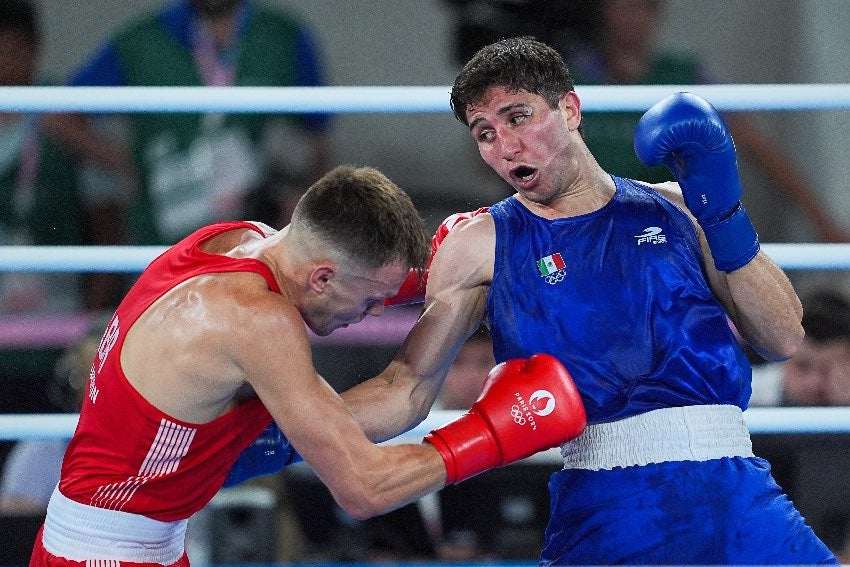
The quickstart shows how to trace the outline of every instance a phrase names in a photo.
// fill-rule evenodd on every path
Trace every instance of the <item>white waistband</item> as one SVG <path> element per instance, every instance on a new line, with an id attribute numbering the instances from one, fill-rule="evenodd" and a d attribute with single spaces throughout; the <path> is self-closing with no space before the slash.
<path id="1" fill-rule="evenodd" d="M 582 469 L 597 470 L 673 461 L 703 461 L 735 456 L 753 457 L 751 439 L 740 408 L 730 405 L 699 405 L 655 410 L 617 421 L 589 425 L 581 436 L 560 446 L 565 469 Z"/>
<path id="2" fill-rule="evenodd" d="M 56 556 L 76 561 L 84 561 L 90 559 L 104 559 L 133 562 L 159 563 L 167 566 L 178 561 L 183 554 L 187 520 L 163 522 L 140 515 L 114 510 L 104 509 L 78 503 L 62 495 L 57 487 L 50 498 L 43 533 L 43 545 L 48 552 Z"/>

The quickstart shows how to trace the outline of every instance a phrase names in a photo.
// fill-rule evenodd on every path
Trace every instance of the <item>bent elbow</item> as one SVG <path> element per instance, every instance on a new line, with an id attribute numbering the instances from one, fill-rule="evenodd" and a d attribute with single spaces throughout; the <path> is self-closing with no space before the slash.
<path id="1" fill-rule="evenodd" d="M 777 354 L 783 360 L 790 359 L 799 349 L 802 344 L 804 338 L 804 334 L 801 328 L 801 332 L 785 341 Z"/>
<path id="2" fill-rule="evenodd" d="M 802 344 L 805 334 L 802 326 L 798 324 L 793 328 L 789 329 L 780 336 L 775 337 L 769 348 L 755 349 L 762 357 L 771 362 L 781 362 L 789 359 L 795 354 Z"/>
<path id="3" fill-rule="evenodd" d="M 804 336 L 802 333 L 799 337 L 799 340 L 795 340 L 787 344 L 787 348 L 783 350 L 780 354 L 784 360 L 790 359 L 793 355 L 797 353 L 802 344 Z"/>
<path id="4" fill-rule="evenodd" d="M 407 429 L 409 431 L 420 425 L 423 422 L 429 417 L 432 407 L 431 405 L 422 404 L 419 408 L 417 412 L 413 415 L 412 419 Z"/>
<path id="5" fill-rule="evenodd" d="M 348 495 L 344 498 L 338 498 L 337 502 L 343 510 L 355 519 L 359 521 L 364 521 L 381 514 L 389 511 L 389 508 L 377 494 L 373 494 L 364 490 Z"/>
<path id="6" fill-rule="evenodd" d="M 782 343 L 782 347 L 780 350 L 779 355 L 783 357 L 783 361 L 792 357 L 799 349 L 803 343 L 805 336 L 805 331 L 802 325 L 798 320 L 796 324 L 791 327 L 786 334 L 785 339 Z"/>

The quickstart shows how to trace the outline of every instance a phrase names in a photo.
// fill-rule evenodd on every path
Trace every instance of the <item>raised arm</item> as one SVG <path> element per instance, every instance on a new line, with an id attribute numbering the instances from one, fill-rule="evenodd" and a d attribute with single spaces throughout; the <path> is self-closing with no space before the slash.
<path id="1" fill-rule="evenodd" d="M 700 230 L 707 273 L 714 293 L 723 304 L 742 337 L 758 352 L 768 360 L 781 360 L 790 357 L 800 345 L 804 333 L 801 325 L 802 309 L 798 298 L 785 274 L 761 251 L 757 234 L 740 200 L 742 191 L 739 178 L 734 144 L 725 122 L 708 102 L 693 94 L 677 93 L 666 98 L 649 109 L 639 122 L 635 135 L 635 150 L 641 160 L 648 165 L 665 164 L 675 176 L 681 189 L 682 201 L 697 223 Z"/>

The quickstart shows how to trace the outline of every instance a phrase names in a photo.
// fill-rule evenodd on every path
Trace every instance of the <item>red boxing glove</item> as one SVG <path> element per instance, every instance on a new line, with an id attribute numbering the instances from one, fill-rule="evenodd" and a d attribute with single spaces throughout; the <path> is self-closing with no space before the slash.
<path id="1" fill-rule="evenodd" d="M 573 439 L 583 433 L 586 423 L 586 414 L 580 395 L 568 371 L 555 357 L 547 354 L 537 354 L 527 359 L 512 359 L 497 365 L 491 370 L 479 398 L 466 413 L 457 419 L 429 433 L 425 439 L 437 448 L 447 467 L 447 484 L 457 483 L 492 468 L 506 465 Z"/>
<path id="2" fill-rule="evenodd" d="M 421 303 L 424 301 L 427 278 L 428 273 L 427 269 L 420 274 L 415 270 L 411 269 L 408 275 L 402 284 L 397 294 L 385 300 L 385 306 L 407 305 L 417 303 Z"/>
<path id="3" fill-rule="evenodd" d="M 446 218 L 440 225 L 432 238 L 431 247 L 431 254 L 426 268 L 421 277 L 415 270 L 411 270 L 396 295 L 385 300 L 385 306 L 404 305 L 423 302 L 424 300 L 429 267 L 439 247 L 445 238 L 458 222 L 469 219 L 487 211 L 489 207 L 483 207 L 471 212 L 456 213 Z"/>

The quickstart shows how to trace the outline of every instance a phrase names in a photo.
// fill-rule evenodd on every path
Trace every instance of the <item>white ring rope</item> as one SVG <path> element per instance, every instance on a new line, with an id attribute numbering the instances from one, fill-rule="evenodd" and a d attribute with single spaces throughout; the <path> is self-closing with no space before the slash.
<path id="1" fill-rule="evenodd" d="M 850 410 L 840 407 L 818 407 L 772 408 L 751 408 L 744 412 L 744 418 L 752 434 L 850 434 Z M 78 421 L 78 414 L 0 414 L 0 441 L 66 439 L 71 437 Z M 419 443 L 424 436 L 432 430 L 460 416 L 462 411 L 433 410 L 425 420 L 412 430 L 386 442 L 390 444 L 405 443 Z M 563 463 L 558 447 L 529 457 L 526 462 L 557 465 Z"/>
<path id="2" fill-rule="evenodd" d="M 793 407 L 779 408 L 755 407 L 744 411 L 745 420 L 752 434 L 845 434 L 850 433 L 850 410 L 845 407 Z M 71 438 L 78 420 L 78 414 L 0 414 L 0 441 L 31 439 L 54 439 Z M 433 410 L 425 420 L 416 427 L 395 439 L 391 442 L 418 442 L 431 430 L 461 416 L 461 411 Z"/>
<path id="3" fill-rule="evenodd" d="M 116 272 L 139 273 L 154 259 L 167 248 L 161 246 L 0 246 L 0 271 L 25 272 Z"/>
<path id="4" fill-rule="evenodd" d="M 337 86 L 315 87 L 43 87 L 0 87 L 0 112 L 81 112 L 102 113 L 151 112 L 306 113 L 310 112 L 353 113 L 449 112 L 449 86 Z M 850 109 L 850 83 L 825 84 L 659 85 L 576 86 L 576 91 L 582 97 L 582 111 L 643 111 L 672 92 L 687 91 L 702 95 L 720 111 L 778 111 Z"/>
<path id="5" fill-rule="evenodd" d="M 116 272 L 139 273 L 166 248 L 159 246 L 0 246 L 0 272 Z M 767 243 L 762 245 L 765 253 L 784 269 L 807 269 L 811 270 L 850 269 L 850 244 Z"/>

